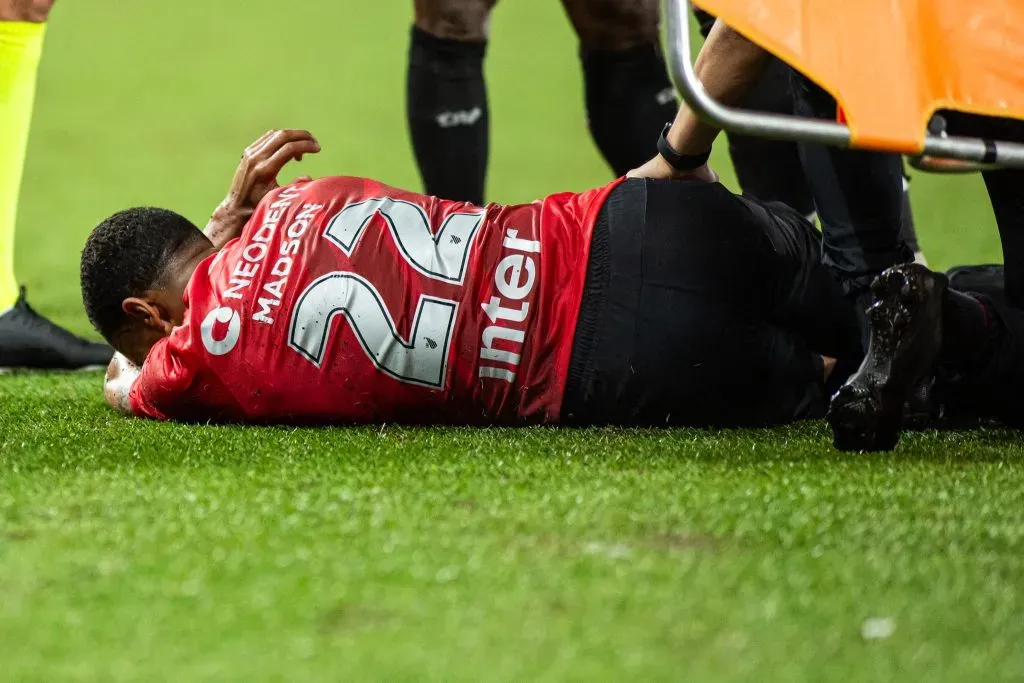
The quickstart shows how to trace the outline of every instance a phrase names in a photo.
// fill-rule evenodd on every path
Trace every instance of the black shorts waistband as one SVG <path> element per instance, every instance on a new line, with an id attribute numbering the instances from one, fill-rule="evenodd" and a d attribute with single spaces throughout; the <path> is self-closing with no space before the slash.
<path id="1" fill-rule="evenodd" d="M 615 216 L 621 216 L 628 206 L 643 206 L 646 192 L 644 181 L 635 179 L 627 179 L 612 191 L 599 212 L 592 233 L 585 284 L 576 326 L 562 409 L 563 420 L 570 421 L 577 407 L 582 405 L 587 390 L 586 379 L 593 376 L 594 350 L 606 307 L 610 274 L 610 225 Z"/>

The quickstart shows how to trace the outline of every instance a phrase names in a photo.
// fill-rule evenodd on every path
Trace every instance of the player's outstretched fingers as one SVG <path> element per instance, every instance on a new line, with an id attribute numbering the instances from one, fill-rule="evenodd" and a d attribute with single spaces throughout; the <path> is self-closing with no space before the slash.
<path id="1" fill-rule="evenodd" d="M 272 129 L 264 134 L 245 149 L 242 156 L 243 164 L 248 163 L 252 165 L 257 165 L 274 154 L 282 146 L 290 142 L 315 139 L 309 131 L 300 129 Z"/>
<path id="2" fill-rule="evenodd" d="M 301 139 L 284 144 L 274 152 L 272 156 L 260 163 L 257 169 L 259 175 L 269 179 L 274 178 L 289 161 L 298 160 L 305 154 L 314 154 L 320 151 L 319 143 L 314 139 Z"/>
<path id="3" fill-rule="evenodd" d="M 296 142 L 311 141 L 316 143 L 316 139 L 309 131 L 300 129 L 281 129 L 273 132 L 273 134 L 262 147 L 261 153 L 267 156 L 273 155 L 277 150 L 290 143 Z"/>
<path id="4" fill-rule="evenodd" d="M 257 154 L 267 143 L 274 134 L 278 132 L 275 128 L 265 133 L 243 150 L 242 159 L 251 158 Z"/>

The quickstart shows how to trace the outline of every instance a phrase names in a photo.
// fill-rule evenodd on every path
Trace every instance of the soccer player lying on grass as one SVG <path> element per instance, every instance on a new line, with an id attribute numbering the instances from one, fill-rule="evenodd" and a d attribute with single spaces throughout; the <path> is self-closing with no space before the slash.
<path id="1" fill-rule="evenodd" d="M 802 216 L 782 205 L 764 205 L 735 195 L 716 182 L 625 179 L 579 194 L 561 193 L 525 205 L 480 207 L 423 196 L 362 178 L 332 177 L 277 187 L 275 177 L 287 161 L 320 148 L 304 131 L 275 131 L 248 148 L 230 192 L 203 233 L 180 215 L 156 208 L 128 209 L 105 220 L 91 233 L 82 256 L 82 292 L 91 322 L 129 362 L 112 362 L 106 386 L 107 401 L 125 413 L 162 419 L 292 423 L 363 423 L 761 425 L 823 415 L 831 358 L 860 351 L 856 317 L 818 258 L 820 238 Z"/>

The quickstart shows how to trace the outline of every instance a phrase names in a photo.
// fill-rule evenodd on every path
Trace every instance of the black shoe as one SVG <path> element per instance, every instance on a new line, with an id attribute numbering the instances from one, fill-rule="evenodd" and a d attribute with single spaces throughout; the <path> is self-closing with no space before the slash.
<path id="1" fill-rule="evenodd" d="M 67 370 L 106 366 L 112 358 L 113 350 L 105 344 L 94 343 L 78 337 L 35 312 L 26 302 L 24 287 L 13 308 L 0 315 L 0 368 L 47 369 L 62 369 Z"/>
<path id="2" fill-rule="evenodd" d="M 959 291 L 976 293 L 984 295 L 996 302 L 1006 304 L 1004 266 L 1000 264 L 984 264 L 959 266 L 949 269 L 946 273 L 951 288 Z"/>
<path id="3" fill-rule="evenodd" d="M 948 284 L 946 277 L 917 264 L 905 264 L 885 270 L 872 284 L 874 303 L 868 311 L 871 327 L 868 353 L 858 370 L 833 397 L 827 416 L 833 430 L 835 447 L 841 450 L 873 451 L 892 450 L 898 442 L 903 423 L 905 407 L 915 391 L 931 380 L 941 347 L 942 300 Z"/>

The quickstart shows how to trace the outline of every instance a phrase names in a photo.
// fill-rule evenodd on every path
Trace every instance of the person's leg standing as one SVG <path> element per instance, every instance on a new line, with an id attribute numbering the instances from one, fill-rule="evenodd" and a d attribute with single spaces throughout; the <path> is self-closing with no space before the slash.
<path id="1" fill-rule="evenodd" d="M 17 209 L 35 93 L 37 71 L 50 7 L 41 4 L 38 9 L 29 13 L 18 3 L 0 2 L 0 312 L 10 309 L 18 298 L 18 288 L 14 273 L 14 234 Z"/>
<path id="2" fill-rule="evenodd" d="M 620 176 L 645 162 L 653 152 L 658 134 L 665 123 L 672 120 L 677 110 L 677 102 L 667 72 L 659 41 L 659 0 L 561 0 L 580 40 L 580 57 L 583 65 L 587 119 L 592 136 L 601 153 L 615 174 Z"/>
<path id="3" fill-rule="evenodd" d="M 805 172 L 813 191 L 822 229 L 822 260 L 839 277 L 846 291 L 858 301 L 861 309 L 866 309 L 868 287 L 875 276 L 888 267 L 914 260 L 914 254 L 903 234 L 904 189 L 902 160 L 899 154 L 848 150 L 801 142 L 800 148 Z M 797 115 L 818 118 L 835 118 L 836 110 L 835 100 L 806 78 L 794 72 L 793 84 L 794 110 Z"/>
<path id="4" fill-rule="evenodd" d="M 995 216 L 1003 250 L 1006 298 L 1014 306 L 1024 309 L 1024 169 L 1002 169 L 983 172 L 983 176 Z M 1024 142 L 1024 121 L 1001 118 L 989 118 L 945 111 L 949 134 L 963 135 L 1018 142 Z"/>
<path id="5" fill-rule="evenodd" d="M 36 78 L 46 24 L 54 0 L 0 0 L 0 367 L 67 368 L 106 364 L 113 353 L 105 345 L 90 343 L 78 338 L 39 315 L 26 302 L 22 291 L 20 295 L 14 271 L 14 242 L 18 203 L 35 93 Z"/>
<path id="6" fill-rule="evenodd" d="M 746 195 L 764 201 L 778 201 L 784 203 L 808 217 L 815 212 L 813 196 L 804 173 L 796 143 L 727 133 L 730 157 L 742 192 Z M 789 67 L 779 59 L 772 59 L 751 91 L 746 94 L 739 106 L 745 109 L 781 114 L 793 114 L 793 101 L 791 92 Z M 706 38 L 715 22 L 715 17 L 695 6 L 694 13 L 702 35 Z"/>
<path id="7" fill-rule="evenodd" d="M 1024 309 L 1024 169 L 1006 169 L 1004 170 L 984 172 L 983 176 L 996 218 L 1003 252 L 1005 288 L 1007 301 L 1016 307 Z"/>
<path id="8" fill-rule="evenodd" d="M 487 43 L 489 16 L 497 0 L 415 0 L 415 23 L 412 29 L 408 64 L 406 112 L 414 153 L 427 194 L 483 205 L 489 145 L 489 115 L 483 64 Z"/>
<path id="9" fill-rule="evenodd" d="M 963 304 L 952 310 L 947 303 L 943 320 L 943 350 L 940 359 L 940 385 L 945 383 L 952 411 L 962 407 L 982 411 L 985 416 L 996 417 L 1014 426 L 1024 426 L 1024 400 L 1019 389 L 1024 382 L 1024 245 L 1024 169 L 1000 169 L 982 173 L 995 216 L 1002 246 L 1005 302 L 981 295 L 972 295 L 981 305 L 981 315 L 977 308 Z M 947 112 L 950 134 L 975 136 L 1024 143 L 1024 122 L 1006 118 L 990 118 Z M 950 299 L 964 301 L 964 297 L 951 292 Z"/>

